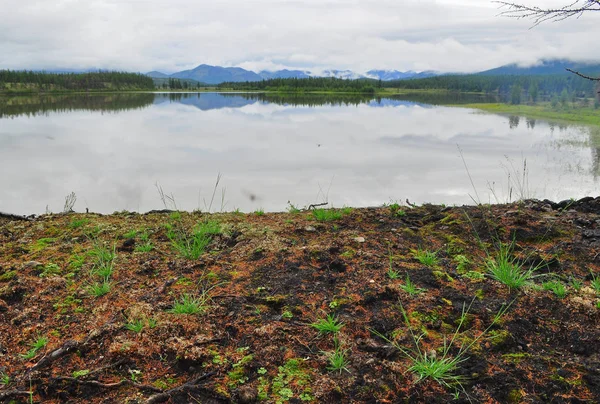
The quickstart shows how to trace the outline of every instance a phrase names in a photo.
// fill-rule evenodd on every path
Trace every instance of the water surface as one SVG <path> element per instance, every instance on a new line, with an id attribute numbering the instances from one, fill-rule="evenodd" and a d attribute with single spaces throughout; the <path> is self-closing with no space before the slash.
<path id="1" fill-rule="evenodd" d="M 600 132 L 598 128 L 562 125 L 520 117 L 485 114 L 467 108 L 435 106 L 448 101 L 437 97 L 410 99 L 351 96 L 300 96 L 288 97 L 257 94 L 154 94 L 92 95 L 0 98 L 0 211 L 23 214 L 62 211 L 66 194 L 76 192 L 75 211 L 86 210 L 108 213 L 120 210 L 144 211 L 164 208 L 156 184 L 174 198 L 178 209 L 227 210 L 285 210 L 289 202 L 300 207 L 325 200 L 336 206 L 373 206 L 392 201 L 444 203 L 448 205 L 480 202 L 503 202 L 523 196 L 558 200 L 598 194 Z M 214 200 L 212 196 L 217 174 L 222 175 Z M 473 100 L 457 97 L 453 102 L 468 102 Z"/>

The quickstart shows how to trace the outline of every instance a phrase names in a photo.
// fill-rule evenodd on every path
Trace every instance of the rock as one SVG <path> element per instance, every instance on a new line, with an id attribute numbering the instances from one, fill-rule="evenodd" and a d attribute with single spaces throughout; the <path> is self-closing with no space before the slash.
<path id="1" fill-rule="evenodd" d="M 29 261 L 25 263 L 24 263 L 22 267 L 22 269 L 36 268 L 43 265 L 43 264 L 37 261 Z"/>
<path id="2" fill-rule="evenodd" d="M 356 242 L 360 243 L 364 243 L 366 241 L 364 237 L 355 237 L 357 238 L 352 239 Z"/>
<path id="3" fill-rule="evenodd" d="M 304 229 L 305 231 L 310 232 L 315 232 L 316 230 L 316 228 L 312 226 L 306 226 Z"/>

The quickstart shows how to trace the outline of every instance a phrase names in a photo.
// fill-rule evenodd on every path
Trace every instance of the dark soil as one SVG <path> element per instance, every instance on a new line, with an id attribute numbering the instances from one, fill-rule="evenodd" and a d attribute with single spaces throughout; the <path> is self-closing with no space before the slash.
<path id="1" fill-rule="evenodd" d="M 310 212 L 266 214 L 137 213 L 48 215 L 26 218 L 0 215 L 0 402 L 179 403 L 298 403 L 302 402 L 429 403 L 463 402 L 482 403 L 600 403 L 600 291 L 595 286 L 600 283 L 600 198 L 585 198 L 580 201 L 525 201 L 519 204 L 478 207 L 447 207 L 427 205 L 419 207 L 353 209 L 340 219 L 318 223 Z M 440 383 L 430 377 L 422 380 L 409 370 L 417 336 L 421 352 L 441 358 L 446 338 L 449 358 L 466 349 L 452 375 L 460 377 L 459 382 Z M 537 268 L 529 285 L 513 290 L 488 276 L 486 260 L 497 255 L 500 243 L 512 245 L 511 256 L 526 268 Z M 219 221 L 220 228 L 198 259 L 184 259 L 172 245 L 173 232 L 185 234 L 205 220 Z M 90 286 L 100 281 L 97 251 L 115 251 L 107 293 L 96 298 Z M 204 298 L 204 303 L 196 314 L 177 314 L 171 310 L 184 294 Z M 332 334 L 321 334 L 311 324 L 331 314 L 344 324 L 334 341 Z M 328 357 L 337 344 L 348 359 L 344 369 L 331 371 Z M 414 257 L 417 250 L 436 252 L 437 263 L 425 265 Z M 552 280 L 566 288 L 564 298 L 542 286 Z M 413 296 L 406 292 L 407 277 L 422 292 Z M 509 304 L 507 312 L 494 324 L 495 315 Z"/>

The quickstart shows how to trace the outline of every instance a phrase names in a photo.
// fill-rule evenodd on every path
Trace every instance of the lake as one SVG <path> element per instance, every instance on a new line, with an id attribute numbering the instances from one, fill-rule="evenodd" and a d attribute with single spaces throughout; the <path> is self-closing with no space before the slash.
<path id="1" fill-rule="evenodd" d="M 144 94 L 80 95 L 0 98 L 0 211 L 22 214 L 62 211 L 66 194 L 76 193 L 75 210 L 108 213 L 124 210 L 143 212 L 167 207 L 188 210 L 233 211 L 285 211 L 290 203 L 299 207 L 327 201 L 334 206 L 375 206 L 394 201 L 418 203 L 471 204 L 475 202 L 506 202 L 523 196 L 558 200 L 598 194 L 598 179 L 600 172 L 600 128 L 559 124 L 521 117 L 486 114 L 471 109 L 435 105 L 449 100 L 423 96 L 411 99 L 352 96 L 275 96 L 260 94 L 205 93 L 191 94 L 148 93 Z M 470 101 L 458 96 L 450 102 L 458 103 Z"/>

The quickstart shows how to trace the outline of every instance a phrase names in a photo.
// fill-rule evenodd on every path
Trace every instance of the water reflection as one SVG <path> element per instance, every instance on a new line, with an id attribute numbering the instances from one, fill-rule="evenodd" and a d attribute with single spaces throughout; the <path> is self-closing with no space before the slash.
<path id="1" fill-rule="evenodd" d="M 600 132 L 584 127 L 552 124 L 544 121 L 487 114 L 461 108 L 434 106 L 420 98 L 300 95 L 289 97 L 276 94 L 159 93 L 155 94 L 99 95 L 57 97 L 1 100 L 0 111 L 0 172 L 8 174 L 0 176 L 0 210 L 18 213 L 42 213 L 48 204 L 50 210 L 61 211 L 65 196 L 73 191 L 79 196 L 75 209 L 108 212 L 124 209 L 143 211 L 162 207 L 155 186 L 157 182 L 176 199 L 179 209 L 206 208 L 203 202 L 211 200 L 216 174 L 224 174 L 212 208 L 284 210 L 288 201 L 299 207 L 327 199 L 335 205 L 372 206 L 392 200 L 454 204 L 470 203 L 474 193 L 457 147 L 461 149 L 482 202 L 505 201 L 511 197 L 507 158 L 518 168 L 526 161 L 531 197 L 561 199 L 597 193 L 597 180 L 600 170 Z M 221 201 L 221 187 L 226 188 Z"/>

